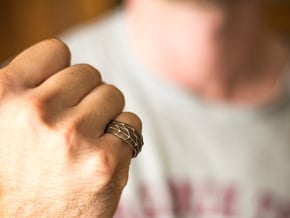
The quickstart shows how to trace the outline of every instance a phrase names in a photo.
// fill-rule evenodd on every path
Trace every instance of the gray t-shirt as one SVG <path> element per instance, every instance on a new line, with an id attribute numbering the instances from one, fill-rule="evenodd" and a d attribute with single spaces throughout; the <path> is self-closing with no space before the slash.
<path id="1" fill-rule="evenodd" d="M 145 144 L 143 150 L 138 157 L 132 161 L 128 184 L 123 193 L 118 210 L 115 217 L 122 218 L 143 218 L 147 217 L 170 218 L 176 217 L 187 218 L 290 218 L 290 99 L 288 93 L 281 99 L 269 106 L 258 109 L 243 108 L 207 102 L 175 85 L 158 77 L 156 73 L 149 71 L 135 56 L 126 37 L 126 17 L 122 11 L 115 11 L 101 21 L 89 23 L 66 34 L 63 38 L 72 50 L 72 63 L 88 63 L 100 70 L 105 81 L 119 87 L 126 97 L 126 110 L 137 113 L 143 120 L 143 130 Z"/>

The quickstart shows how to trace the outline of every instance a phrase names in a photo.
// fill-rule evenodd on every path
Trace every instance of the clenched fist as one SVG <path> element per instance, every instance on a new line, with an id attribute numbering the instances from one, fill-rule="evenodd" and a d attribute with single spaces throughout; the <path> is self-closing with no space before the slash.
<path id="1" fill-rule="evenodd" d="M 64 217 L 68 218 L 77 217 L 112 217 L 117 206 L 122 190 L 128 180 L 128 172 L 132 151 L 126 143 L 114 135 L 105 133 L 106 126 L 112 120 L 118 120 L 129 124 L 140 131 L 142 124 L 136 115 L 129 113 L 122 113 L 124 105 L 124 98 L 120 91 L 113 86 L 104 84 L 98 71 L 89 65 L 78 65 L 70 66 L 70 54 L 68 48 L 58 40 L 52 39 L 38 44 L 28 49 L 15 58 L 10 64 L 0 70 L 0 217 L 45 217 L 50 218 Z"/>

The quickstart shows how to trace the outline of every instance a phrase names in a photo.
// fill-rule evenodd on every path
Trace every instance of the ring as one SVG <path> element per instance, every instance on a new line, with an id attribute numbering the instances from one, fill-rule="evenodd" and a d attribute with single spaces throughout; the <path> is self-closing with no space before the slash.
<path id="1" fill-rule="evenodd" d="M 108 133 L 112 134 L 118 137 L 124 141 L 128 144 L 129 144 L 133 151 L 133 153 L 132 157 L 135 158 L 141 151 L 144 143 L 143 142 L 143 138 L 142 136 L 136 129 L 125 123 L 114 120 L 107 125 L 105 132 Z"/>

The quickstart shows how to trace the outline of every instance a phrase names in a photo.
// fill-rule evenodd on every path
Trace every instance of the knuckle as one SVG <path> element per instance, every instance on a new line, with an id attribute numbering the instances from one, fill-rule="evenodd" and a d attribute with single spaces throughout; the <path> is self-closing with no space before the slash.
<path id="1" fill-rule="evenodd" d="M 25 104 L 23 108 L 26 113 L 27 116 L 37 118 L 43 121 L 45 120 L 45 113 L 46 103 L 45 99 L 38 97 L 32 96 L 27 99 L 26 100 Z"/>
<path id="2" fill-rule="evenodd" d="M 70 142 L 70 144 L 74 144 L 75 143 L 71 143 L 75 141 L 74 139 L 78 136 L 82 134 L 80 134 L 81 132 L 82 124 L 84 120 L 84 118 L 78 118 L 80 117 L 72 119 L 66 123 L 66 127 L 64 127 L 65 131 L 66 140 L 67 139 L 71 139 L 66 141 Z"/>
<path id="3" fill-rule="evenodd" d="M 67 152 L 65 153 L 75 153 L 73 152 L 77 149 L 76 146 L 78 144 L 78 140 L 77 127 L 78 126 L 77 122 L 71 122 L 68 124 L 63 124 L 60 131 L 60 136 L 61 140 L 63 143 L 64 147 Z"/>
<path id="4" fill-rule="evenodd" d="M 133 127 L 136 128 L 141 131 L 142 129 L 142 121 L 139 117 L 139 116 L 134 113 L 130 112 L 123 112 L 121 115 L 121 119 L 128 120 Z"/>
<path id="5" fill-rule="evenodd" d="M 98 172 L 100 172 L 103 177 L 105 182 L 104 184 L 109 184 L 114 183 L 114 185 L 118 190 L 122 190 L 126 185 L 128 181 L 129 168 L 131 158 L 127 159 L 127 155 L 124 155 L 123 152 L 120 152 L 116 150 L 111 150 L 119 146 L 122 142 L 115 142 L 110 145 L 112 146 L 108 146 L 107 142 L 103 141 L 100 144 L 100 149 L 97 150 L 97 156 L 98 162 L 97 166 Z"/>
<path id="6" fill-rule="evenodd" d="M 67 62 L 69 62 L 71 57 L 71 55 L 69 47 L 62 41 L 58 39 L 54 38 L 44 41 L 44 43 L 47 43 L 47 46 L 52 47 L 58 52 L 55 53 L 60 54 L 60 56 L 65 58 Z"/>
<path id="7" fill-rule="evenodd" d="M 13 79 L 11 77 L 8 73 L 6 69 L 7 68 L 0 70 L 0 99 L 1 99 L 9 92 L 13 91 L 15 87 L 13 83 Z"/>
<path id="8" fill-rule="evenodd" d="M 113 97 L 113 98 L 118 100 L 118 103 L 119 101 L 122 106 L 126 105 L 125 104 L 125 98 L 122 92 L 115 86 L 110 84 L 105 84 L 107 85 L 104 85 L 109 93 L 111 94 L 109 95 Z"/>
<path id="9" fill-rule="evenodd" d="M 90 80 L 91 79 L 99 82 L 99 81 L 103 80 L 102 79 L 100 72 L 97 69 L 92 66 L 88 64 L 77 64 L 79 65 L 74 65 L 74 67 L 76 67 L 78 72 L 84 73 L 83 74 L 84 76 L 88 76 Z"/>
<path id="10" fill-rule="evenodd" d="M 14 102 L 17 104 L 18 108 L 15 112 L 15 120 L 20 123 L 25 125 L 29 125 L 28 128 L 33 128 L 33 132 L 35 129 L 36 133 L 40 128 L 44 128 L 49 126 L 48 114 L 44 111 L 45 106 L 41 99 L 36 98 L 28 97 L 30 98 L 25 97 L 25 98 L 18 99 Z"/>
<path id="11" fill-rule="evenodd" d="M 109 195 L 114 193 L 119 192 L 127 185 L 128 179 L 128 169 L 124 169 L 117 164 L 116 158 L 113 157 L 112 154 L 104 150 L 100 149 L 92 156 L 89 155 L 89 157 L 85 159 L 90 161 L 89 166 L 85 164 L 86 170 L 87 168 L 90 173 L 92 168 L 93 174 L 89 173 L 89 178 L 97 178 L 97 185 L 102 191 L 102 192 L 105 196 L 109 196 Z"/>
<path id="12" fill-rule="evenodd" d="M 47 40 L 47 42 L 53 44 L 53 46 L 55 46 L 59 49 L 64 51 L 65 52 L 70 53 L 69 47 L 62 41 L 61 40 L 56 38 L 52 38 L 52 39 Z"/>
<path id="13" fill-rule="evenodd" d="M 127 114 L 134 123 L 138 124 L 138 126 L 141 126 L 142 124 L 142 122 L 138 115 L 137 115 L 134 113 L 130 112 L 126 112 Z"/>
<path id="14" fill-rule="evenodd" d="M 53 127 L 54 133 L 57 133 L 56 134 L 61 146 L 63 147 L 59 147 L 58 150 L 62 151 L 65 156 L 73 157 L 75 158 L 84 152 L 83 155 L 87 156 L 88 157 L 87 149 L 83 149 L 83 146 L 87 147 L 88 143 L 86 139 L 80 134 L 80 120 L 75 118 L 73 119 L 64 120 L 61 122 L 57 122 L 56 120 L 56 124 L 49 127 Z"/>
<path id="15" fill-rule="evenodd" d="M 13 84 L 14 80 L 13 75 L 15 75 L 16 70 L 13 65 L 9 65 L 5 67 L 0 70 L 0 81 L 1 85 L 5 85 L 10 86 Z"/>
<path id="16" fill-rule="evenodd" d="M 35 98 L 30 98 L 28 101 L 31 109 L 34 111 L 39 112 L 37 111 L 42 111 L 45 106 L 45 100 L 41 98 L 37 97 L 33 97 Z"/>
<path id="17" fill-rule="evenodd" d="M 110 183 L 113 179 L 117 166 L 116 162 L 116 158 L 115 158 L 108 152 L 104 150 L 100 149 L 100 151 L 99 149 L 96 156 L 97 164 L 97 173 L 103 177 L 104 179 L 104 183 Z"/>

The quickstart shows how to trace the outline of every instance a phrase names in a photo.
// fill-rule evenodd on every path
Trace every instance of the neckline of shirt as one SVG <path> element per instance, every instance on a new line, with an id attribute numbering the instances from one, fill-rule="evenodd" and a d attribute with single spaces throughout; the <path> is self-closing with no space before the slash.
<path id="1" fill-rule="evenodd" d="M 118 47 L 121 59 L 126 63 L 135 75 L 138 71 L 138 80 L 148 87 L 150 92 L 156 91 L 154 95 L 165 101 L 164 106 L 168 107 L 169 104 L 179 105 L 183 107 L 184 112 L 188 111 L 189 113 L 195 109 L 204 110 L 205 114 L 215 117 L 223 117 L 223 118 L 246 121 L 258 119 L 261 117 L 270 116 L 276 112 L 283 109 L 290 104 L 290 89 L 289 82 L 287 82 L 288 92 L 286 89 L 285 95 L 269 104 L 259 108 L 255 108 L 247 106 L 240 106 L 219 102 L 206 101 L 197 95 L 182 88 L 170 81 L 160 77 L 159 74 L 155 73 L 150 70 L 134 55 L 134 51 L 130 48 L 130 44 L 127 39 L 126 32 L 126 17 L 123 11 L 118 9 L 116 18 L 117 34 L 120 38 L 116 46 Z M 289 65 L 285 70 L 289 73 L 290 71 Z M 290 73 L 287 74 L 290 79 Z M 174 102 L 170 101 L 174 98 Z"/>

